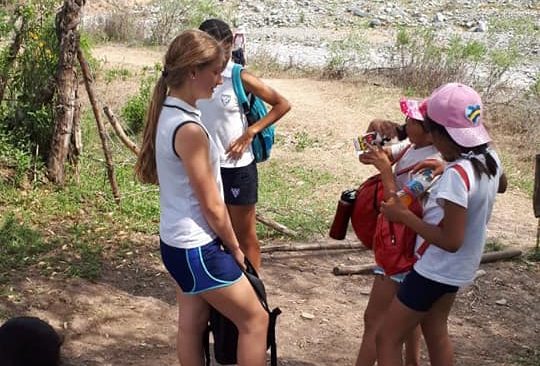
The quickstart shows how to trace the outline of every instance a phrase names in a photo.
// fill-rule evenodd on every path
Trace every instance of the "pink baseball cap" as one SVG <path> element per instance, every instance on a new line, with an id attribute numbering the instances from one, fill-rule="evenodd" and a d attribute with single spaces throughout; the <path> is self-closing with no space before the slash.
<path id="1" fill-rule="evenodd" d="M 422 104 L 426 101 L 419 101 L 411 99 L 402 98 L 401 100 L 400 98 L 400 106 L 402 113 L 406 115 L 406 116 L 416 120 L 423 121 L 424 117 L 420 110 L 421 104 Z"/>
<path id="2" fill-rule="evenodd" d="M 482 103 L 481 98 L 475 90 L 468 86 L 458 83 L 449 83 L 441 86 L 434 91 L 428 99 L 427 104 L 427 114 L 430 119 L 444 127 L 455 142 L 464 147 L 473 147 L 481 145 L 491 141 L 491 139 L 483 124 L 482 117 Z"/>

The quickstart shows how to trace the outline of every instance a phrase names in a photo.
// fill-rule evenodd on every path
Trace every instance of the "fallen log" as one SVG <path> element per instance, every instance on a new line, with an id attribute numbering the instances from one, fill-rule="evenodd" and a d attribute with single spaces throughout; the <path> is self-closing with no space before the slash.
<path id="1" fill-rule="evenodd" d="M 365 274 L 372 274 L 375 267 L 375 264 L 363 264 L 361 265 L 339 265 L 333 268 L 334 275 L 342 275 Z M 481 263 L 488 263 L 500 260 L 513 258 L 521 255 L 523 251 L 516 249 L 509 249 L 500 251 L 492 252 L 487 252 L 482 255 Z"/>
<path id="2" fill-rule="evenodd" d="M 508 250 L 497 251 L 484 253 L 482 256 L 481 263 L 488 263 L 504 259 L 509 259 L 515 257 L 521 256 L 522 252 L 521 250 L 517 249 L 506 249 Z"/>
<path id="3" fill-rule="evenodd" d="M 288 243 L 267 245 L 261 246 L 261 252 L 268 253 L 268 252 L 287 251 L 298 251 L 321 250 L 327 250 L 350 249 L 366 249 L 364 245 L 358 242 L 337 242 L 335 243 Z"/>

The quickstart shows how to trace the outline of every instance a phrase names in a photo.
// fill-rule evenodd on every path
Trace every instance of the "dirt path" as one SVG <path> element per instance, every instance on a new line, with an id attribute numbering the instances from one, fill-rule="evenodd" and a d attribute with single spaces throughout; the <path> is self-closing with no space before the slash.
<path id="1" fill-rule="evenodd" d="M 176 308 L 173 287 L 160 262 L 155 238 L 133 236 L 129 239 L 139 251 L 126 261 L 108 263 L 101 279 L 96 284 L 80 280 L 52 281 L 25 273 L 12 285 L 19 290 L 18 297 L 7 305 L 9 309 L 41 316 L 63 330 L 66 338 L 64 350 L 68 365 L 161 366 L 176 364 L 174 345 L 175 341 Z M 371 253 L 364 251 L 318 251 L 303 253 L 281 253 L 264 256 L 264 276 L 271 305 L 281 307 L 283 313 L 279 319 L 278 336 L 280 365 L 298 366 L 325 365 L 351 365 L 357 352 L 363 327 L 362 314 L 366 306 L 372 280 L 370 276 L 336 277 L 330 271 L 339 263 L 355 264 L 372 262 Z M 279 143 L 272 158 L 284 163 L 284 170 L 291 158 L 289 141 L 299 132 L 308 132 L 310 136 L 316 136 L 320 142 L 303 153 L 294 155 L 295 162 L 329 171 L 341 179 L 327 191 L 313 193 L 337 197 L 342 189 L 355 185 L 373 172 L 372 168 L 362 166 L 356 162 L 350 142 L 351 138 L 364 130 L 369 120 L 375 117 L 400 118 L 397 107 L 399 91 L 380 87 L 304 79 L 267 81 L 290 99 L 294 109 L 278 124 Z M 519 262 L 502 262 L 481 267 L 488 273 L 472 286 L 462 291 L 450 319 L 450 330 L 456 343 L 457 365 L 512 365 L 517 356 L 539 347 L 540 319 L 540 305 L 537 300 L 540 292 L 540 274 L 536 265 Z M 489 231 L 490 240 L 498 240 L 505 244 L 529 249 L 534 243 L 534 218 L 530 212 L 530 200 L 518 192 L 511 191 L 498 198 Z M 159 52 L 107 46 L 96 49 L 95 56 L 107 55 L 106 67 L 133 67 L 152 66 L 161 57 Z M 495 304 L 500 299 L 506 300 L 506 305 Z M 422 365 L 427 365 L 425 348 Z M 130 83 L 130 88 L 136 88 L 136 83 Z"/>

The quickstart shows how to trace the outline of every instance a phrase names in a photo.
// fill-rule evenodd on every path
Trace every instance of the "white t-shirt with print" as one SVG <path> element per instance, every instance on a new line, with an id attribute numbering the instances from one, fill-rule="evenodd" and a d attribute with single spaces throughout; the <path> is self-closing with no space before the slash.
<path id="1" fill-rule="evenodd" d="M 248 166 L 254 159 L 251 143 L 243 154 L 238 160 L 232 159 L 227 156 L 226 152 L 231 143 L 244 134 L 248 127 L 247 120 L 241 109 L 232 84 L 232 71 L 234 64 L 230 59 L 227 65 L 222 73 L 223 83 L 215 88 L 214 92 L 211 98 L 197 101 L 197 106 L 202 113 L 201 118 L 202 122 L 208 130 L 211 136 L 213 137 L 220 152 L 220 166 L 228 168 Z"/>
<path id="2" fill-rule="evenodd" d="M 442 160 L 441 156 L 437 149 L 432 145 L 424 146 L 426 147 L 417 148 L 406 139 L 399 143 L 390 146 L 393 159 L 397 158 L 410 144 L 411 146 L 399 160 L 395 165 L 393 170 L 394 174 L 404 169 L 411 167 L 424 160 L 431 159 Z M 403 187 L 411 177 L 410 173 L 404 173 L 396 176 L 396 180 L 399 190 Z"/>
<path id="3" fill-rule="evenodd" d="M 449 201 L 467 209 L 467 216 L 463 244 L 457 252 L 453 253 L 444 250 L 434 245 L 430 245 L 422 256 L 413 267 L 420 275 L 437 282 L 454 286 L 461 287 L 469 284 L 473 281 L 475 273 L 479 265 L 483 251 L 486 237 L 486 227 L 490 218 L 502 170 L 500 161 L 495 151 L 489 150 L 498 165 L 497 175 L 489 179 L 485 173 L 480 176 L 475 175 L 472 164 L 468 159 L 460 159 L 449 164 L 440 178 L 431 188 L 424 210 L 423 221 L 437 226 L 443 218 L 445 201 Z M 454 164 L 460 164 L 467 174 L 470 184 L 470 190 L 468 191 L 464 180 L 456 169 L 449 167 Z M 425 240 L 418 235 L 416 244 L 417 249 Z M 476 157 L 483 162 L 483 154 Z"/>

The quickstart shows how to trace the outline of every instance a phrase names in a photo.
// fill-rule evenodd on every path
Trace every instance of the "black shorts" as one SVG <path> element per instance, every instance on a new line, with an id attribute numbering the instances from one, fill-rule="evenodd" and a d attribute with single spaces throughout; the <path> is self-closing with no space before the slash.
<path id="1" fill-rule="evenodd" d="M 249 205 L 257 203 L 258 197 L 258 175 L 256 163 L 254 160 L 252 163 L 244 167 L 226 168 L 221 168 L 221 175 L 223 183 L 224 195 L 225 203 L 229 205 Z"/>
<path id="2" fill-rule="evenodd" d="M 420 275 L 413 269 L 405 278 L 398 290 L 397 297 L 401 302 L 403 304 L 413 310 L 421 312 L 425 312 L 429 311 L 434 303 L 444 295 L 448 293 L 456 293 L 459 288 L 455 286 L 449 285 L 434 281 Z"/>

